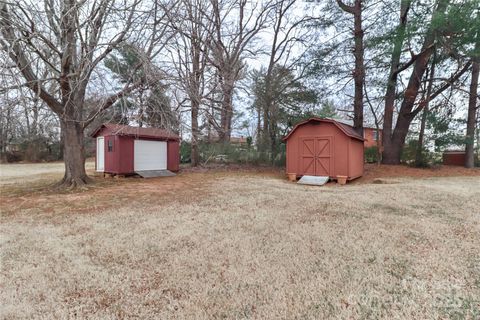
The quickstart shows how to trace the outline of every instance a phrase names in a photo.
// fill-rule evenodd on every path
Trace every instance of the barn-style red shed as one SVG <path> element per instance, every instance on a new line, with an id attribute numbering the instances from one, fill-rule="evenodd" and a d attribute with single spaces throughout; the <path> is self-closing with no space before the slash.
<path id="1" fill-rule="evenodd" d="M 336 179 L 340 176 L 346 176 L 348 181 L 357 178 L 363 175 L 364 165 L 364 152 L 363 137 L 357 133 L 351 126 L 331 119 L 311 118 L 296 125 L 283 140 L 286 142 L 286 174 L 295 174 L 297 178 L 304 175 L 317 176 L 327 176 L 332 179 Z"/>
<path id="2" fill-rule="evenodd" d="M 160 170 L 169 170 L 176 173 L 179 169 L 180 158 L 179 151 L 179 136 L 167 130 L 156 128 L 144 128 L 113 124 L 103 124 L 98 129 L 93 132 L 91 136 L 96 138 L 96 171 L 115 174 L 131 174 L 136 172 Z"/>

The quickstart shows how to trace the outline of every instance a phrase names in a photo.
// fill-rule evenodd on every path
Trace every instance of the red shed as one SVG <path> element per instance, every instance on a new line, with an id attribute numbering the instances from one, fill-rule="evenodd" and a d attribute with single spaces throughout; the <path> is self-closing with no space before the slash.
<path id="1" fill-rule="evenodd" d="M 311 118 L 296 125 L 283 140 L 286 142 L 286 174 L 294 174 L 298 177 L 305 175 L 320 176 L 328 176 L 332 179 L 337 179 L 338 176 L 346 176 L 348 181 L 357 178 L 363 175 L 364 165 L 364 141 L 363 137 L 354 131 L 353 127 L 331 119 Z"/>
<path id="2" fill-rule="evenodd" d="M 448 150 L 443 152 L 443 165 L 460 166 L 464 166 L 465 164 L 465 151 L 461 150 Z"/>
<path id="3" fill-rule="evenodd" d="M 103 124 L 93 132 L 91 136 L 96 138 L 96 171 L 115 174 L 130 174 L 141 171 L 160 170 L 169 170 L 176 173 L 179 169 L 180 156 L 179 153 L 179 136 L 167 130 L 156 128 L 144 128 L 113 124 Z"/>

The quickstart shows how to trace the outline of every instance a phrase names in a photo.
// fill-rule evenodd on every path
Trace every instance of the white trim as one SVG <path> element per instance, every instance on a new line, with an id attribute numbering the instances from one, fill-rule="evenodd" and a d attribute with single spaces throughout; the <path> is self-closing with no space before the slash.
<path id="1" fill-rule="evenodd" d="M 104 172 L 105 168 L 105 153 L 104 142 L 104 138 L 103 136 L 101 137 L 97 137 L 96 146 L 96 171 L 99 172 Z"/>

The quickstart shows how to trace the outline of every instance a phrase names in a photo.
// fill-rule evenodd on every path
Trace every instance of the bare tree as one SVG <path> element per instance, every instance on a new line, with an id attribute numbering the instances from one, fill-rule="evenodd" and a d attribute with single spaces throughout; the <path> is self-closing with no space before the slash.
<path id="1" fill-rule="evenodd" d="M 315 18 L 305 15 L 297 17 L 294 15 L 296 0 L 277 0 L 272 2 L 271 20 L 268 24 L 268 29 L 272 36 L 272 39 L 268 46 L 268 64 L 266 68 L 262 98 L 263 101 L 259 105 L 263 106 L 262 110 L 258 109 L 257 136 L 257 142 L 263 148 L 269 145 L 272 161 L 277 154 L 278 134 L 277 125 L 279 113 L 276 103 L 276 98 L 291 85 L 297 82 L 304 77 L 308 64 L 301 65 L 307 51 L 305 44 L 307 42 L 310 31 L 306 24 Z M 275 80 L 279 69 L 284 70 L 292 71 L 296 68 L 294 77 L 285 82 L 281 82 L 280 88 Z M 300 48 L 304 49 L 299 51 Z"/>
<path id="2" fill-rule="evenodd" d="M 126 82 L 121 89 L 105 97 L 94 110 L 86 110 L 84 103 L 92 78 L 104 59 L 130 36 L 138 36 L 138 31 L 146 29 L 145 22 L 150 18 L 154 18 L 154 24 L 158 23 L 156 14 L 145 15 L 144 12 L 156 11 L 141 4 L 141 0 L 128 1 L 124 0 L 110 0 L 88 1 L 63 0 L 56 2 L 51 0 L 37 1 L 21 0 L 19 1 L 1 1 L 0 8 L 1 48 L 6 52 L 26 82 L 18 84 L 28 88 L 37 94 L 59 118 L 64 145 L 65 174 L 59 186 L 82 186 L 90 181 L 85 171 L 84 142 L 84 129 L 103 111 L 110 107 L 116 101 L 136 89 L 142 83 L 138 82 Z M 48 72 L 42 75 L 36 67 L 37 62 Z M 154 34 L 147 41 L 152 43 L 158 40 Z M 98 75 L 97 80 L 106 76 Z"/>
<path id="3" fill-rule="evenodd" d="M 190 113 L 191 127 L 191 162 L 192 166 L 197 166 L 200 161 L 198 146 L 200 135 L 199 115 L 207 93 L 206 86 L 207 69 L 208 65 L 207 57 L 209 52 L 209 46 L 208 42 L 211 34 L 211 21 L 206 15 L 209 10 L 208 3 L 201 0 L 180 0 L 178 10 L 169 14 L 169 22 L 171 26 L 177 33 L 175 40 L 170 45 L 171 59 L 174 66 L 174 72 L 173 77 L 177 86 L 180 87 L 186 96 L 179 104 L 187 104 Z"/>
<path id="4" fill-rule="evenodd" d="M 233 100 L 235 85 L 239 79 L 243 64 L 242 60 L 259 31 L 263 29 L 267 20 L 267 14 L 270 8 L 270 2 L 263 6 L 261 2 L 252 2 L 245 0 L 210 0 L 212 14 L 206 12 L 206 16 L 210 17 L 213 27 L 209 42 L 210 51 L 209 60 L 216 69 L 222 95 L 219 134 L 220 141 L 226 142 L 230 141 L 232 126 L 233 112 Z"/>

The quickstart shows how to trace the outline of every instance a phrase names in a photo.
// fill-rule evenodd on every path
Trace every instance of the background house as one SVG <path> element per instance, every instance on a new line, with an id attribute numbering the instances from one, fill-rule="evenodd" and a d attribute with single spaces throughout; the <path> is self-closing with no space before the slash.
<path id="1" fill-rule="evenodd" d="M 377 130 L 376 128 L 368 127 L 364 127 L 363 131 L 364 145 L 365 148 L 373 147 L 377 147 L 378 141 L 380 141 L 380 146 L 382 146 L 382 140 L 381 142 L 382 136 L 382 129 Z"/>
<path id="2" fill-rule="evenodd" d="M 373 147 L 377 147 L 377 142 L 380 138 L 380 146 L 382 146 L 382 129 L 377 130 L 377 128 L 376 127 L 368 126 L 364 126 L 363 133 L 364 143 L 364 147 L 367 148 Z M 353 121 L 349 120 L 337 119 L 330 119 L 347 125 L 353 127 Z"/>

